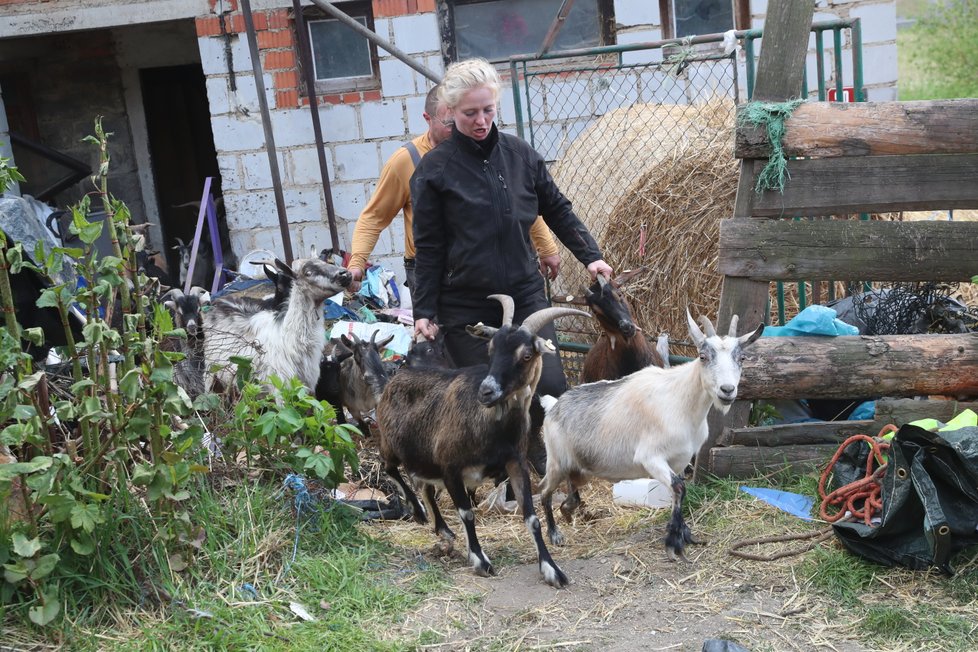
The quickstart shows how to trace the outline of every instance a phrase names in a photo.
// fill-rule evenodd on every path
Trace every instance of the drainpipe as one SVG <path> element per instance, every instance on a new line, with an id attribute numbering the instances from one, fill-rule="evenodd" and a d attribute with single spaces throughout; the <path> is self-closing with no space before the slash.
<path id="1" fill-rule="evenodd" d="M 249 0 L 241 0 L 241 7 L 244 18 L 247 37 L 264 131 L 266 151 L 268 155 L 272 182 L 283 245 L 285 262 L 291 266 L 293 259 L 292 246 L 280 175 L 266 94 L 253 19 Z"/>

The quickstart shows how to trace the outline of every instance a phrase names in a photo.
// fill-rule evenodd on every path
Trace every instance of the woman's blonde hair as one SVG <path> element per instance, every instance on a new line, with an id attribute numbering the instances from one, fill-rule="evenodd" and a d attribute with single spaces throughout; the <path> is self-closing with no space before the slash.
<path id="1" fill-rule="evenodd" d="M 494 99 L 498 100 L 501 81 L 495 67 L 484 58 L 473 58 L 455 62 L 449 66 L 443 79 L 440 84 L 439 96 L 442 102 L 449 108 L 455 108 L 461 100 L 464 94 L 476 88 L 487 87 L 492 91 Z"/>

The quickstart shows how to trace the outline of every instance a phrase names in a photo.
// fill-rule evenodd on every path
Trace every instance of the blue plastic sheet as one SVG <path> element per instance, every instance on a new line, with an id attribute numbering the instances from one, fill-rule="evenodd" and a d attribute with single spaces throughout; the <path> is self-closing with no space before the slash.
<path id="1" fill-rule="evenodd" d="M 814 502 L 812 498 L 804 495 L 773 489 L 740 486 L 740 490 L 753 496 L 803 520 L 812 521 L 811 514 Z"/>
<path id="2" fill-rule="evenodd" d="M 763 332 L 763 336 L 798 336 L 811 335 L 834 336 L 851 336 L 859 334 L 858 328 L 844 322 L 837 318 L 837 314 L 834 309 L 820 305 L 812 305 L 803 310 L 783 326 L 766 326 Z"/>

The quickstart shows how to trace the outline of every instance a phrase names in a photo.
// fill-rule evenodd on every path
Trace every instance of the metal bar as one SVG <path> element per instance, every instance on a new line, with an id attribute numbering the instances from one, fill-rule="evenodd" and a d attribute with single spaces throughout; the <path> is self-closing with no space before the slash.
<path id="1" fill-rule="evenodd" d="M 837 101 L 843 101 L 843 73 L 842 56 L 841 29 L 834 29 L 833 34 L 834 62 L 835 66 Z"/>
<path id="2" fill-rule="evenodd" d="M 517 66 L 515 61 L 510 61 L 510 75 L 514 101 L 514 107 L 517 131 L 518 137 L 525 140 L 522 116 L 522 104 L 519 92 L 519 83 Z"/>
<path id="3" fill-rule="evenodd" d="M 441 82 L 441 77 L 416 61 L 401 50 L 369 29 L 359 23 L 331 3 L 325 0 L 309 0 L 314 4 L 371 42 L 385 50 L 427 78 L 436 83 Z"/>
<path id="4" fill-rule="evenodd" d="M 818 97 L 819 101 L 826 101 L 825 73 L 824 56 L 824 40 L 822 31 L 815 32 L 816 44 L 816 59 L 818 80 Z"/>
<path id="5" fill-rule="evenodd" d="M 553 44 L 559 32 L 563 26 L 570 11 L 573 5 L 574 0 L 562 0 L 562 3 L 554 19 L 549 28 L 542 45 L 536 56 L 541 57 L 548 52 L 550 48 Z"/>
<path id="6" fill-rule="evenodd" d="M 861 31 L 861 19 L 856 18 L 853 22 L 851 29 L 853 68 L 854 101 L 859 102 L 863 102 L 867 101 L 865 90 L 863 86 L 864 81 L 863 74 L 862 42 Z"/>
<path id="7" fill-rule="evenodd" d="M 212 181 L 212 177 L 206 177 L 204 187 L 199 206 L 198 217 L 192 242 L 190 257 L 186 278 L 184 283 L 183 292 L 188 294 L 192 284 L 193 274 L 196 268 L 200 242 L 207 209 L 207 199 L 210 195 L 210 190 Z"/>
<path id="8" fill-rule="evenodd" d="M 206 200 L 207 211 L 206 212 L 214 264 L 215 268 L 211 286 L 211 292 L 216 292 L 220 287 L 224 271 L 224 262 L 220 236 L 217 221 L 217 213 L 216 204 L 212 193 L 207 191 Z"/>
<path id="9" fill-rule="evenodd" d="M 301 66 L 304 74 L 306 89 L 318 158 L 323 190 L 326 204 L 327 219 L 333 252 L 339 254 L 340 246 L 331 186 L 326 158 L 322 129 L 320 121 L 318 95 L 316 91 L 315 76 L 311 54 L 311 47 L 310 38 L 299 0 L 293 0 L 293 8 L 295 16 Z"/>
<path id="10" fill-rule="evenodd" d="M 249 49 L 258 98 L 265 138 L 265 148 L 268 156 L 272 183 L 282 239 L 284 257 L 287 264 L 291 265 L 293 258 L 293 252 L 283 191 L 277 157 L 273 131 L 271 125 L 268 105 L 253 19 L 249 0 L 241 0 L 241 7 L 244 18 Z"/>
<path id="11" fill-rule="evenodd" d="M 755 71 L 756 61 L 754 47 L 754 37 L 749 37 L 745 39 L 746 76 L 747 97 L 748 101 L 752 98 L 754 87 L 756 69 Z"/>

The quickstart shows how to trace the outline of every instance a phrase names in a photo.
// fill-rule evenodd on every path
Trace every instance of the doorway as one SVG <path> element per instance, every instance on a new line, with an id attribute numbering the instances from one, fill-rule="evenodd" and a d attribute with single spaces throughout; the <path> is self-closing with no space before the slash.
<path id="1" fill-rule="evenodd" d="M 176 66 L 140 69 L 140 76 L 149 146 L 163 238 L 163 252 L 175 283 L 178 277 L 179 253 L 172 248 L 177 245 L 177 238 L 189 244 L 193 239 L 205 177 L 213 177 L 211 191 L 218 206 L 218 225 L 224 252 L 229 251 L 227 229 L 221 201 L 221 181 L 212 131 L 204 76 L 200 65 L 180 65 Z M 207 238 L 206 225 L 201 238 Z"/>

